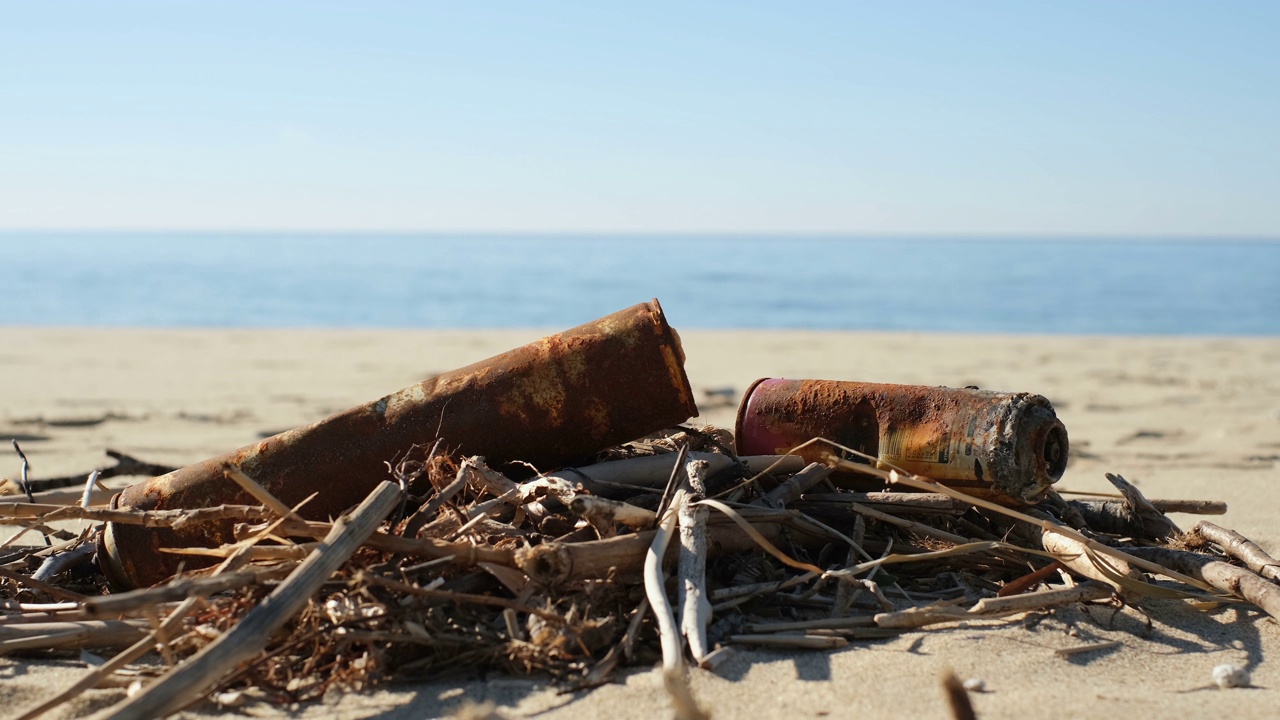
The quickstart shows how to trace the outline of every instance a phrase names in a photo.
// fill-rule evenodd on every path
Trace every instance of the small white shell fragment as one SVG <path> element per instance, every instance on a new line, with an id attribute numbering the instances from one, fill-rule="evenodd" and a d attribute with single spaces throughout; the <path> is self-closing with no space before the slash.
<path id="1" fill-rule="evenodd" d="M 985 680 L 978 678 L 970 678 L 963 681 L 963 686 L 966 691 L 979 693 L 983 693 L 987 691 Z"/>
<path id="2" fill-rule="evenodd" d="M 128 698 L 132 698 L 138 695 L 143 690 L 143 683 L 141 679 L 135 680 L 126 688 L 126 695 Z"/>
<path id="3" fill-rule="evenodd" d="M 1240 687 L 1249 687 L 1251 682 L 1250 674 L 1245 668 L 1228 664 L 1221 664 L 1213 668 L 1212 673 L 1213 682 L 1220 688 L 1225 689 Z"/>

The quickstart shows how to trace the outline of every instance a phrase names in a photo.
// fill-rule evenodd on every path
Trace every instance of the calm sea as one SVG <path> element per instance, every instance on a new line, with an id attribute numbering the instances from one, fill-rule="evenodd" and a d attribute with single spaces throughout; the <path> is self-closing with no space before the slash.
<path id="1" fill-rule="evenodd" d="M 1155 240 L 983 239 L 621 236 L 272 235 L 68 233 L 0 233 L 0 324 L 221 327 L 238 326 L 454 328 L 567 327 L 657 296 L 673 325 L 679 328 L 783 328 L 1116 334 L 1280 335 L 1280 242 Z"/>

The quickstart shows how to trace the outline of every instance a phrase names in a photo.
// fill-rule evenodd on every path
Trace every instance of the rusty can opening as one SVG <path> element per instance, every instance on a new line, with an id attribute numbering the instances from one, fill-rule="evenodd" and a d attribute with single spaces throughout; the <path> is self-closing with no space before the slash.
<path id="1" fill-rule="evenodd" d="M 1046 466 L 1046 472 L 1051 482 L 1059 480 L 1064 473 L 1067 466 L 1068 456 L 1068 441 L 1064 426 L 1059 423 L 1051 427 L 1046 434 L 1041 450 Z"/>

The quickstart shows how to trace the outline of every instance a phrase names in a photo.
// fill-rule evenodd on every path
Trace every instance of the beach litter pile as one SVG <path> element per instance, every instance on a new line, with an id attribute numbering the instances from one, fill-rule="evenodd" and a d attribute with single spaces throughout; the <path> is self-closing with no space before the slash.
<path id="1" fill-rule="evenodd" d="M 81 505 L 0 502 L 0 520 L 26 530 L 0 548 L 0 655 L 79 655 L 88 665 L 82 679 L 17 716 L 33 719 L 95 687 L 128 686 L 127 696 L 95 717 L 156 718 L 209 701 L 232 707 L 250 700 L 289 703 L 333 697 L 394 679 L 438 679 L 496 672 L 546 674 L 568 691 L 606 684 L 624 667 L 660 665 L 679 718 L 706 717 L 686 684 L 690 666 L 714 669 L 738 647 L 830 650 L 939 626 L 1050 614 L 1066 606 L 1142 607 L 1149 599 L 1185 599 L 1192 604 L 1248 602 L 1280 618 L 1280 564 L 1250 540 L 1209 522 L 1181 530 L 1165 513 L 1222 514 L 1222 502 L 1149 499 L 1119 475 L 1107 475 L 1117 494 L 1074 500 L 1055 488 L 1068 463 L 1068 434 L 1047 399 L 1033 394 L 814 380 L 761 379 L 745 393 L 734 430 L 682 424 L 697 412 L 678 339 L 655 300 L 438 377 L 324 420 L 130 486 L 104 507 L 88 502 L 98 473 L 89 474 Z M 945 684 L 954 712 L 962 716 L 970 686 L 953 677 Z M 1102 651 L 1115 643 L 1088 642 L 1058 651 L 1065 655 Z M 1223 670 L 1220 688 L 1248 685 L 1247 676 Z M 51 522 L 86 520 L 83 531 L 53 530 Z M 19 488 L 31 489 L 25 463 Z"/>

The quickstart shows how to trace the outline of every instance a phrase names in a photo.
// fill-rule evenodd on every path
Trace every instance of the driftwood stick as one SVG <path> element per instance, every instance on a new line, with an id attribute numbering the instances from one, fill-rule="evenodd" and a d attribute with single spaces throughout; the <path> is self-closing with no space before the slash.
<path id="1" fill-rule="evenodd" d="M 707 594 L 706 572 L 707 550 L 707 522 L 710 509 L 695 503 L 706 496 L 705 477 L 707 462 L 700 460 L 691 460 L 686 463 L 686 475 L 689 489 L 685 504 L 678 509 L 680 548 L 678 566 L 678 602 L 681 630 L 688 643 L 691 655 L 696 663 L 701 664 L 711 650 L 707 640 L 707 628 L 711 615 L 711 609 Z"/>
<path id="2" fill-rule="evenodd" d="M 0 655 L 20 650 L 43 649 L 57 649 L 101 647 L 116 647 L 129 645 L 145 635 L 149 626 L 144 620 L 89 620 L 85 621 L 67 621 L 40 623 L 28 623 L 0 626 Z"/>
<path id="3" fill-rule="evenodd" d="M 193 524 L 223 520 L 264 520 L 275 516 L 269 510 L 258 506 L 224 505 L 205 508 L 145 511 L 111 509 L 99 507 L 86 508 L 76 505 L 32 504 L 9 502 L 0 502 L 0 525 L 21 524 L 31 520 L 38 520 L 45 523 L 68 520 L 84 520 L 156 527 L 181 527 Z M 5 522 L 11 520 L 20 522 Z"/>
<path id="4" fill-rule="evenodd" d="M 81 562 L 93 556 L 96 551 L 96 545 L 87 542 L 66 551 L 54 553 L 47 558 L 31 576 L 32 580 L 40 582 L 48 582 L 60 573 Z"/>
<path id="5" fill-rule="evenodd" d="M 904 629 L 917 628 L 939 623 L 978 619 L 988 619 L 1019 613 L 1108 598 L 1113 595 L 1113 588 L 1101 583 L 1087 582 L 1076 586 L 1010 596 L 1002 598 L 983 598 L 967 610 L 954 607 L 933 606 L 916 608 L 897 612 L 877 614 L 874 619 L 878 627 Z"/>
<path id="6" fill-rule="evenodd" d="M 1130 508 L 1127 502 L 1112 500 L 1068 500 L 1069 507 L 1079 512 L 1089 529 L 1097 532 L 1134 537 L 1141 537 L 1149 535 L 1141 520 Z M 1227 504 L 1211 501 L 1174 501 L 1150 500 L 1151 505 L 1161 513 L 1176 512 L 1206 515 L 1216 515 L 1225 514 Z"/>
<path id="7" fill-rule="evenodd" d="M 645 594 L 655 615 L 662 649 L 662 665 L 664 672 L 681 672 L 683 667 L 682 644 L 674 612 L 666 593 L 662 563 L 678 521 L 677 512 L 684 504 L 685 494 L 682 489 L 676 492 L 669 510 L 661 520 L 644 555 L 643 572 Z"/>
<path id="8" fill-rule="evenodd" d="M 1187 575 L 1203 582 L 1218 590 L 1234 595 L 1256 605 L 1274 618 L 1280 619 L 1280 587 L 1247 569 L 1235 566 L 1221 560 L 1191 552 L 1160 548 L 1129 548 L 1128 552 L 1133 556 L 1165 566 L 1170 570 Z"/>
<path id="9" fill-rule="evenodd" d="M 320 547 L 257 607 L 248 613 L 236 626 L 135 696 L 95 716 L 101 718 L 145 720 L 165 716 L 183 708 L 215 687 L 240 664 L 256 655 L 274 632 L 288 622 L 323 584 L 366 540 L 400 501 L 400 490 L 395 483 L 383 482 L 351 513 L 338 519 Z"/>
<path id="10" fill-rule="evenodd" d="M 753 503 L 773 507 L 785 507 L 828 477 L 832 473 L 833 469 L 821 463 L 811 463 L 803 469 Z"/>
<path id="11" fill-rule="evenodd" d="M 1204 515 L 1221 515 L 1227 513 L 1228 505 L 1224 501 L 1157 498 L 1149 498 L 1148 501 L 1158 510 L 1165 513 L 1177 512 L 1189 514 Z M 1078 495 L 1090 498 L 1098 498 L 1117 499 L 1121 505 L 1124 499 L 1123 495 L 1116 493 L 1086 492 L 1081 491 L 1057 490 L 1060 495 Z M 1069 501 L 1073 504 L 1077 502 L 1113 502 L 1117 500 L 1085 500 L 1081 501 Z"/>
<path id="12" fill-rule="evenodd" d="M 1125 498 L 1126 503 L 1138 518 L 1142 528 L 1147 535 L 1159 539 L 1169 539 L 1181 534 L 1180 529 L 1159 510 L 1150 503 L 1139 489 L 1117 474 L 1107 473 L 1105 477 Z"/>
<path id="13" fill-rule="evenodd" d="M 1176 512 L 1201 515 L 1221 515 L 1226 513 L 1228 508 L 1227 503 L 1221 501 L 1199 500 L 1150 499 L 1149 502 L 1158 510 L 1164 513 Z"/>
<path id="14" fill-rule="evenodd" d="M 568 504 L 572 511 L 586 519 L 597 529 L 612 529 L 615 524 L 620 523 L 634 529 L 646 529 L 652 527 L 656 519 L 656 512 L 620 501 L 589 495 L 578 495 Z"/>
<path id="15" fill-rule="evenodd" d="M 1189 544 L 1199 544 L 1207 541 L 1218 545 L 1230 556 L 1245 563 L 1250 570 L 1271 581 L 1280 581 L 1280 562 L 1271 556 L 1259 546 L 1239 533 L 1207 521 L 1200 521 L 1189 531 L 1187 539 Z"/>

